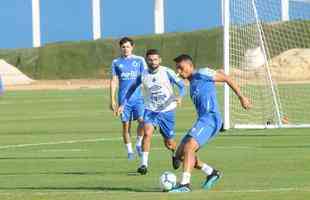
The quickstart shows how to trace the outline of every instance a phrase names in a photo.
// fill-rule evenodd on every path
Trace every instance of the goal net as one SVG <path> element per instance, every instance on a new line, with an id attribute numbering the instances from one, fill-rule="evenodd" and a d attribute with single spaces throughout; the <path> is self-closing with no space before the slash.
<path id="1" fill-rule="evenodd" d="M 243 93 L 250 97 L 254 107 L 249 111 L 244 111 L 241 106 L 238 98 L 231 94 L 229 95 L 230 127 L 241 128 L 296 127 L 310 127 L 310 0 L 229 0 L 229 72 L 241 87 Z"/>

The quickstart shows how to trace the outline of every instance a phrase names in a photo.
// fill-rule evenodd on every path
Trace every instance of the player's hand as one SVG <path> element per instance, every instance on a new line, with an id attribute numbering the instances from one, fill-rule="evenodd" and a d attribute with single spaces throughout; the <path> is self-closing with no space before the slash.
<path id="1" fill-rule="evenodd" d="M 118 114 L 117 113 L 117 104 L 116 103 L 112 101 L 110 105 L 110 108 L 114 115 Z"/>
<path id="2" fill-rule="evenodd" d="M 124 110 L 124 106 L 122 105 L 118 107 L 116 114 L 116 116 L 120 116 L 123 112 Z"/>
<path id="3" fill-rule="evenodd" d="M 252 105 L 250 101 L 247 97 L 243 96 L 240 96 L 239 99 L 241 104 L 243 108 L 247 110 L 253 107 L 252 106 Z"/>

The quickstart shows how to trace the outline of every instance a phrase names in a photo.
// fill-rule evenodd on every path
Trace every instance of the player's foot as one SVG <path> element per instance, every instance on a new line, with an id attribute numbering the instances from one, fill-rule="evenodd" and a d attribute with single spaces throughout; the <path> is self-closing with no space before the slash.
<path id="1" fill-rule="evenodd" d="M 192 190 L 190 184 L 181 185 L 181 184 L 179 185 L 168 192 L 175 193 L 191 192 Z"/>
<path id="2" fill-rule="evenodd" d="M 218 182 L 222 175 L 221 172 L 215 169 L 214 169 L 212 173 L 206 177 L 206 179 L 202 186 L 204 189 L 208 190 L 212 187 Z"/>
<path id="3" fill-rule="evenodd" d="M 172 156 L 172 165 L 175 170 L 179 168 L 181 164 L 181 162 L 176 156 Z"/>
<path id="4" fill-rule="evenodd" d="M 147 167 L 144 165 L 140 166 L 137 170 L 137 172 L 141 174 L 142 175 L 148 174 L 147 173 Z"/>
<path id="5" fill-rule="evenodd" d="M 128 160 L 130 160 L 130 161 L 135 159 L 135 157 L 134 153 L 128 153 Z"/>
<path id="6" fill-rule="evenodd" d="M 136 149 L 136 151 L 139 157 L 142 157 L 142 146 L 138 146 L 137 144 Z"/>

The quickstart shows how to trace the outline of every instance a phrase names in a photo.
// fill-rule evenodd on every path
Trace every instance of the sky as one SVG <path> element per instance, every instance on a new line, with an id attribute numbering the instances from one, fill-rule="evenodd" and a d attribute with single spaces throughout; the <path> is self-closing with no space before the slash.
<path id="1" fill-rule="evenodd" d="M 91 0 L 41 0 L 41 37 L 43 45 L 49 43 L 64 41 L 92 40 L 92 25 Z M 101 0 L 101 16 L 102 38 L 109 37 L 115 37 L 150 34 L 154 33 L 153 16 L 154 0 Z M 220 0 L 165 0 L 165 32 L 184 32 L 215 27 L 221 25 L 220 8 Z M 32 29 L 31 6 L 31 0 L 1 0 L 0 13 L 0 48 L 27 48 L 32 46 Z"/>

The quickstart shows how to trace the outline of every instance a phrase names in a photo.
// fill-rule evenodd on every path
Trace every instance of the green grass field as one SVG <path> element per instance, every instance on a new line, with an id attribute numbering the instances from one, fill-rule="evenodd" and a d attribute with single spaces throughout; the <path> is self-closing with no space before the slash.
<path id="1" fill-rule="evenodd" d="M 158 180 L 161 173 L 167 170 L 172 170 L 169 154 L 163 147 L 161 137 L 156 133 L 153 139 L 152 150 L 150 156 L 150 173 L 146 176 L 136 176 L 132 173 L 137 169 L 138 161 L 127 161 L 125 150 L 121 142 L 120 132 L 121 128 L 119 120 L 113 117 L 108 109 L 108 96 L 105 90 L 84 90 L 66 91 L 57 90 L 53 91 L 25 91 L 7 92 L 0 99 L 0 196 L 1 200 L 15 199 L 48 200 L 111 200 L 148 199 L 152 200 L 183 199 L 202 199 L 219 200 L 234 199 L 259 200 L 263 199 L 282 200 L 310 199 L 310 129 L 246 130 L 233 130 L 224 132 L 199 152 L 200 157 L 208 163 L 223 171 L 224 175 L 220 182 L 211 191 L 204 191 L 199 187 L 204 177 L 201 172 L 195 171 L 192 176 L 194 192 L 187 194 L 171 194 L 160 192 L 158 186 Z M 188 98 L 177 112 L 177 125 L 178 141 L 195 119 L 195 113 Z M 175 173 L 180 177 L 180 170 Z"/>

